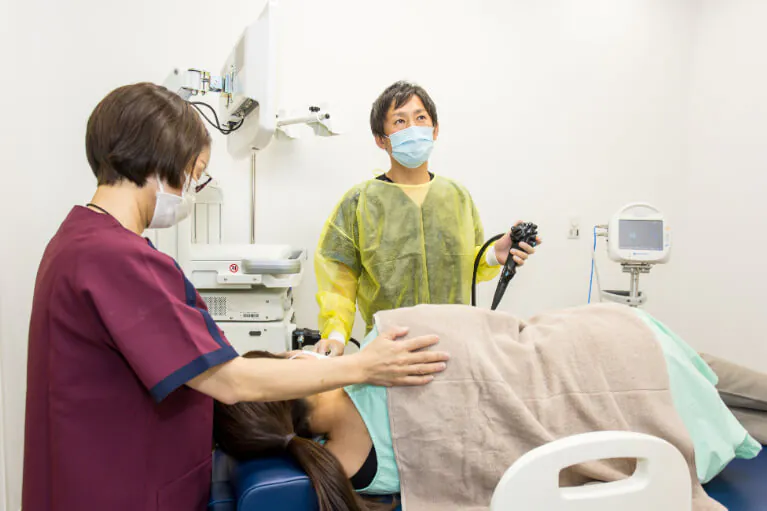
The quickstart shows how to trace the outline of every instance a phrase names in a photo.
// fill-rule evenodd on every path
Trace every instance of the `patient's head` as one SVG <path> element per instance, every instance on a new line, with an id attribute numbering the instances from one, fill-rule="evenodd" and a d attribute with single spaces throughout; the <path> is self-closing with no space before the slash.
<path id="1" fill-rule="evenodd" d="M 354 491 L 339 462 L 329 451 L 313 440 L 309 425 L 310 407 L 307 400 L 264 402 L 245 402 L 229 405 L 215 401 L 214 426 L 214 440 L 221 449 L 238 460 L 244 460 L 288 453 L 299 463 L 312 482 L 320 504 L 320 511 L 348 510 L 352 511 L 372 509 L 380 507 L 361 500 Z M 244 358 L 261 358 L 282 359 L 286 358 L 266 352 L 252 351 L 245 354 Z M 285 363 L 295 363 L 286 359 Z"/>
<path id="2" fill-rule="evenodd" d="M 305 400 L 292 400 L 290 401 L 262 402 L 242 402 L 232 405 L 227 405 L 220 402 L 215 402 L 214 427 L 214 437 L 219 446 L 230 455 L 239 460 L 243 460 L 261 456 L 284 452 L 289 435 L 294 434 L 304 438 L 311 438 L 312 434 L 308 426 L 309 407 Z M 242 356 L 246 358 L 268 358 L 279 359 L 284 358 L 267 352 L 252 351 Z"/>

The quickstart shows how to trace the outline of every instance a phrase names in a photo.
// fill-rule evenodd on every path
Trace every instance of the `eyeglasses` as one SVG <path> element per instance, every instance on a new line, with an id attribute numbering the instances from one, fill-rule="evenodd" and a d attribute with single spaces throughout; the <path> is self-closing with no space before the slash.
<path id="1" fill-rule="evenodd" d="M 201 175 L 201 179 L 205 178 L 204 180 L 195 187 L 195 193 L 200 193 L 213 179 L 205 170 Z"/>

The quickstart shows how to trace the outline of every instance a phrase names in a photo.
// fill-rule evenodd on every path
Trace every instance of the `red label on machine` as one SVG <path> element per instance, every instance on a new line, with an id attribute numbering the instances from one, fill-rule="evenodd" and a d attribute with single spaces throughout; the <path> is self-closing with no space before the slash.
<path id="1" fill-rule="evenodd" d="M 230 272 L 232 273 L 236 273 L 239 271 L 239 267 L 238 265 L 233 263 L 229 267 Z"/>

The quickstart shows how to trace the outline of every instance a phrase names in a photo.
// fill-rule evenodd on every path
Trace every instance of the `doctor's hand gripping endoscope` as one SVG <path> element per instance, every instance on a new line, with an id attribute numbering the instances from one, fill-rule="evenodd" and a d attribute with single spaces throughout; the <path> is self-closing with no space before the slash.
<path id="1" fill-rule="evenodd" d="M 536 247 L 538 233 L 536 224 L 527 222 L 516 225 L 511 229 L 512 250 L 519 250 L 522 242 L 526 243 L 532 247 Z M 492 303 L 491 310 L 496 310 L 502 299 L 505 293 L 509 283 L 516 273 L 517 264 L 512 254 L 509 254 L 500 275 Z M 480 250 L 475 260 L 472 283 L 472 306 L 476 306 L 476 281 L 478 268 L 482 257 L 490 244 L 505 236 L 500 234 L 489 239 Z"/>

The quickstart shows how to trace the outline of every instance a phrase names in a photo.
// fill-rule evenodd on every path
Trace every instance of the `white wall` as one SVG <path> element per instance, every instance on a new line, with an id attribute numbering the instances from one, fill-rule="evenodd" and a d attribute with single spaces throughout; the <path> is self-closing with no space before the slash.
<path id="1" fill-rule="evenodd" d="M 521 314 L 585 302 L 588 284 L 590 235 L 577 242 L 565 240 L 568 214 L 579 215 L 583 227 L 604 221 L 625 202 L 645 198 L 674 216 L 676 187 L 658 188 L 660 179 L 682 179 L 686 158 L 684 131 L 684 102 L 694 2 L 635 1 L 631 2 L 588 1 L 434 2 L 393 2 L 372 14 L 359 2 L 306 2 L 292 14 L 292 34 L 283 52 L 282 98 L 289 103 L 329 98 L 349 132 L 338 139 L 309 139 L 292 146 L 275 145 L 260 159 L 260 212 L 279 207 L 286 224 L 260 214 L 257 229 L 263 241 L 286 241 L 314 248 L 321 222 L 349 185 L 372 176 L 372 168 L 387 165 L 386 155 L 375 147 L 367 126 L 370 104 L 386 84 L 403 77 L 418 80 L 431 92 L 438 106 L 441 120 L 440 138 L 433 157 L 433 170 L 462 181 L 472 191 L 484 219 L 487 236 L 507 229 L 519 217 L 539 222 L 546 245 L 514 283 L 504 306 Z M 299 291 L 299 321 L 315 323 L 314 282 L 309 278 Z M 626 278 L 605 262 L 604 269 L 613 287 L 628 285 Z M 673 264 L 646 280 L 650 289 Z M 665 302 L 657 292 L 649 307 L 657 311 Z M 301 35 L 318 31 L 314 45 L 307 45 Z M 482 302 L 488 304 L 494 286 L 485 285 Z M 556 282 L 544 279 L 556 267 Z"/>
<path id="2" fill-rule="evenodd" d="M 0 511 L 6 511 L 8 500 L 8 484 L 7 469 L 11 461 L 7 455 L 5 445 L 8 429 L 11 423 L 3 396 L 6 387 L 11 385 L 11 378 L 6 378 L 6 372 L 3 368 L 6 364 L 6 353 L 5 346 L 9 343 L 7 335 L 9 329 L 8 324 L 3 322 L 5 311 L 3 304 L 7 299 L 8 287 L 6 283 L 7 272 L 0 272 Z M 13 43 L 9 20 L 10 16 L 9 2 L 1 2 L 0 7 L 0 69 L 16 70 L 16 56 L 7 51 Z M 9 123 L 4 119 L 0 124 L 0 161 L 2 165 L 0 172 L 0 178 L 5 178 L 12 168 L 15 161 L 14 155 L 10 154 L 8 142 Z M 6 226 L 7 220 L 0 229 L 0 267 L 5 267 L 10 238 Z M 0 111 L 6 112 L 9 105 L 9 94 L 0 94 Z M 19 385 L 21 374 L 17 373 L 13 375 L 15 385 Z M 13 425 L 18 433 L 21 425 L 17 419 Z M 4 215 L 5 211 L 4 206 L 0 205 L 0 213 Z M 18 469 L 18 463 L 14 463 L 14 467 Z"/>
<path id="3" fill-rule="evenodd" d="M 762 63 L 767 40 L 762 21 L 767 18 L 767 2 L 747 0 L 704 0 L 697 30 L 691 82 L 689 130 L 689 174 L 679 198 L 684 204 L 686 216 L 676 234 L 677 249 L 674 256 L 680 267 L 669 284 L 680 289 L 680 299 L 673 313 L 678 330 L 699 349 L 723 356 L 763 371 L 767 371 L 767 316 L 764 312 L 764 293 L 767 288 L 767 268 L 763 259 L 767 249 L 767 186 L 765 128 L 767 114 L 767 70 Z"/>
<path id="4" fill-rule="evenodd" d="M 688 157 L 685 132 L 688 66 L 697 1 L 691 0 L 532 0 L 456 2 L 394 0 L 383 4 L 345 0 L 283 0 L 288 22 L 281 52 L 281 101 L 287 107 L 329 100 L 347 133 L 342 137 L 273 144 L 259 156 L 257 230 L 260 242 L 286 242 L 313 250 L 324 219 L 345 190 L 387 164 L 386 156 L 374 146 L 367 123 L 371 103 L 386 85 L 401 77 L 417 80 L 431 92 L 440 110 L 440 139 L 433 158 L 433 170 L 461 181 L 471 190 L 483 216 L 488 235 L 505 230 L 520 217 L 538 222 L 546 244 L 513 283 L 503 307 L 525 316 L 541 309 L 584 303 L 587 294 L 590 242 L 587 226 L 603 222 L 625 201 L 649 200 L 677 219 L 685 206 L 678 200 Z M 12 25 L 6 35 L 14 42 L 16 69 L 29 73 L 23 93 L 3 96 L 10 101 L 3 125 L 3 187 L 8 190 L 0 206 L 4 218 L 2 266 L 13 270 L 0 273 L 2 361 L 10 510 L 17 510 L 20 500 L 27 325 L 35 273 L 45 245 L 72 205 L 87 201 L 95 185 L 84 157 L 83 141 L 86 118 L 99 99 L 117 85 L 143 80 L 161 81 L 172 66 L 218 68 L 243 27 L 255 18 L 264 2 L 232 0 L 223 9 L 201 0 L 124 2 L 85 0 L 61 2 L 31 1 L 11 5 Z M 226 213 L 228 241 L 247 241 L 247 162 L 230 162 L 218 137 L 210 170 L 226 182 L 229 204 Z M 663 278 L 686 267 L 677 257 L 666 267 L 657 269 L 645 282 L 651 295 L 650 311 L 662 314 L 672 306 Z M 316 327 L 315 287 L 311 273 L 297 293 L 301 326 Z M 566 241 L 567 217 L 579 215 L 585 236 L 579 241 Z M 628 285 L 625 278 L 605 262 L 603 272 L 613 287 Z M 483 287 L 483 303 L 489 303 L 492 286 Z M 19 130 L 22 121 L 34 124 L 34 129 Z"/>
<path id="5" fill-rule="evenodd" d="M 7 459 L 5 445 L 5 435 L 1 433 L 5 423 L 4 411 L 3 388 L 4 379 L 3 374 L 2 363 L 0 363 L 0 511 L 5 511 L 6 509 L 7 480 L 6 473 L 6 465 Z M 2 347 L 3 343 L 1 335 L 0 337 L 0 354 L 3 354 Z M 0 326 L 2 323 L 2 316 L 0 313 Z M 0 304 L 2 303 L 2 297 L 0 294 Z M 0 305 L 0 312 L 2 312 L 2 306 Z"/>

